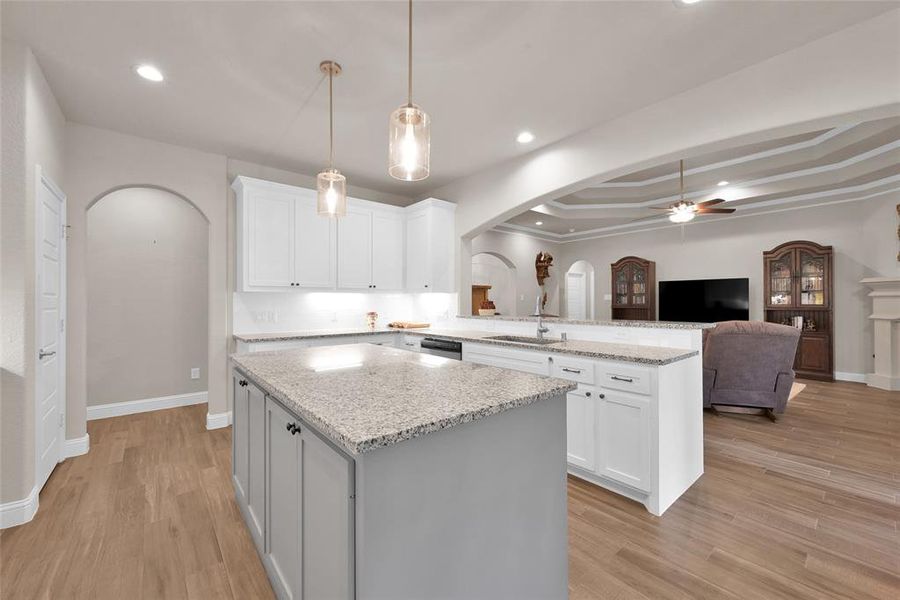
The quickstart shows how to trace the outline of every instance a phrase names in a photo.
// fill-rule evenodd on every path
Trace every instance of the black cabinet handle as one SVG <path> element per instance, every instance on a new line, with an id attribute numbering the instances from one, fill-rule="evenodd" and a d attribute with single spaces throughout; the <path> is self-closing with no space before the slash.
<path id="1" fill-rule="evenodd" d="M 601 393 L 599 395 L 598 393 L 598 398 L 601 399 L 605 399 L 605 394 Z"/>
<path id="2" fill-rule="evenodd" d="M 562 367 L 562 371 L 570 373 L 579 374 L 582 372 L 580 369 L 574 369 L 566 367 Z"/>
<path id="3" fill-rule="evenodd" d="M 247 381 L 242 379 L 242 380 L 239 381 L 239 385 L 242 387 L 244 387 L 248 385 L 248 383 Z"/>
<path id="4" fill-rule="evenodd" d="M 621 377 L 615 375 L 611 375 L 610 379 L 624 382 L 633 383 L 633 378 Z"/>
<path id="5" fill-rule="evenodd" d="M 591 395 L 591 392 L 585 392 L 585 396 L 588 397 L 592 396 Z"/>
<path id="6" fill-rule="evenodd" d="M 300 433 L 300 428 L 296 423 L 292 422 L 286 424 L 286 430 L 290 432 L 293 435 L 297 435 L 295 434 Z"/>

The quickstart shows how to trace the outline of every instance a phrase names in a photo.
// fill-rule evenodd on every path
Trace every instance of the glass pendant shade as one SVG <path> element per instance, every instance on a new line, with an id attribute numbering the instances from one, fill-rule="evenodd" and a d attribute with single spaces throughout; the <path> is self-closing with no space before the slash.
<path id="1" fill-rule="evenodd" d="M 389 128 L 389 173 L 393 178 L 406 181 L 416 181 L 425 179 L 429 176 L 430 166 L 430 117 L 416 105 L 411 104 L 400 107 L 391 114 Z"/>
<path id="2" fill-rule="evenodd" d="M 330 168 L 319 173 L 317 177 L 317 212 L 319 216 L 342 217 L 346 215 L 347 204 L 346 185 L 346 177 L 336 169 Z"/>

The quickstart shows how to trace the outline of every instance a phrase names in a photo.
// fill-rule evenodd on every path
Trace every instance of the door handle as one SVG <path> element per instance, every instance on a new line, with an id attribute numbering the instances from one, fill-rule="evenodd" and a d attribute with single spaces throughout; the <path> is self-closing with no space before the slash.
<path id="1" fill-rule="evenodd" d="M 51 351 L 47 352 L 42 349 L 40 349 L 38 359 L 42 359 L 46 357 L 52 356 L 56 354 L 56 351 Z"/>

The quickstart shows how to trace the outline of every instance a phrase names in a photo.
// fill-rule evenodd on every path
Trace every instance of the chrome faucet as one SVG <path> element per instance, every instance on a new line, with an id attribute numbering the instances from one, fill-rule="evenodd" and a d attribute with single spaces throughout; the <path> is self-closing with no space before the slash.
<path id="1" fill-rule="evenodd" d="M 536 337 L 540 340 L 542 340 L 544 334 L 550 332 L 549 328 L 544 326 L 543 323 L 542 317 L 539 314 L 537 324 Z"/>

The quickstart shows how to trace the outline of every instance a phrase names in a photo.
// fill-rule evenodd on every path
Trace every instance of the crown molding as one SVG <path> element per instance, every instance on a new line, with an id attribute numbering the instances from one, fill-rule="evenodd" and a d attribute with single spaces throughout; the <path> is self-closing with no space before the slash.
<path id="1" fill-rule="evenodd" d="M 865 192 L 883 185 L 888 185 L 900 182 L 900 175 L 895 175 L 863 184 L 770 200 L 746 206 L 747 211 L 729 216 L 721 216 L 711 219 L 691 222 L 690 225 L 712 223 L 730 219 L 762 215 L 790 210 L 796 210 L 864 200 L 894 192 L 900 192 L 900 186 L 894 186 L 888 189 L 852 198 L 844 198 L 799 206 L 784 208 L 779 207 L 804 201 L 828 198 L 837 195 Z M 639 225 L 634 223 L 607 226 L 573 233 L 559 234 L 552 232 L 536 230 L 530 227 L 507 223 L 503 223 L 493 227 L 495 231 L 508 232 L 512 231 L 544 241 L 550 241 L 558 243 L 567 243 L 617 235 L 622 235 L 666 228 L 683 226 L 668 221 L 668 216 L 664 216 L 645 220 Z M 660 225 L 653 227 L 642 227 L 656 222 Z M 757 208 L 771 208 L 771 210 L 754 210 Z"/>
<path id="2" fill-rule="evenodd" d="M 752 187 L 802 177 L 817 175 L 846 168 L 863 161 L 871 159 L 880 155 L 900 148 L 900 140 L 893 141 L 837 162 L 779 174 L 752 180 L 743 181 L 733 187 Z M 566 204 L 553 199 L 543 204 L 566 211 L 597 210 L 631 208 L 645 208 L 681 199 L 681 195 L 671 195 L 641 202 L 605 204 Z M 684 194 L 684 199 L 693 199 L 716 193 L 720 188 L 714 187 Z"/>

